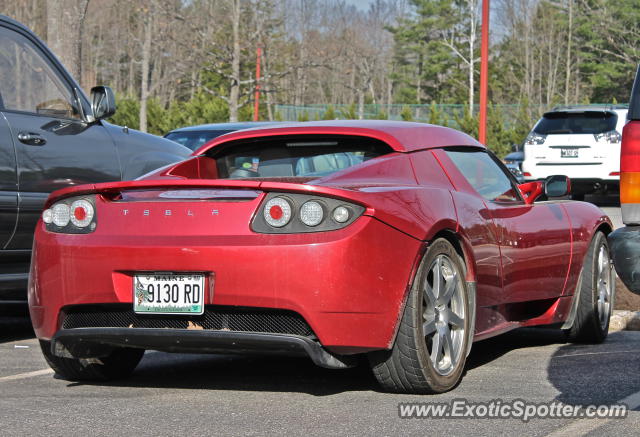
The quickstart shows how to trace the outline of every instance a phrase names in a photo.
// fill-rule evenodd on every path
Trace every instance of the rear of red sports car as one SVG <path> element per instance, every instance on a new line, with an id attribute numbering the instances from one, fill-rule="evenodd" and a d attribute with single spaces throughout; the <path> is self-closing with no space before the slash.
<path id="1" fill-rule="evenodd" d="M 557 190 L 537 182 L 535 188 L 520 186 L 494 156 L 472 138 L 451 129 L 415 123 L 358 121 L 309 123 L 238 132 L 221 137 L 197 150 L 191 158 L 135 181 L 71 187 L 51 194 L 36 230 L 28 294 L 33 325 L 48 363 L 60 375 L 69 379 L 113 379 L 131 374 L 145 351 L 271 353 L 309 356 L 317 365 L 341 369 L 355 364 L 359 355 L 366 354 L 378 381 L 385 390 L 420 393 L 449 391 L 460 381 L 471 342 L 521 326 L 562 322 L 572 340 L 604 341 L 614 292 L 605 234 L 611 225 L 601 211 L 582 203 L 534 202 L 536 195 L 566 195 L 567 177 L 556 179 Z"/>
<path id="2" fill-rule="evenodd" d="M 334 368 L 351 366 L 355 354 L 391 347 L 406 293 L 421 252 L 422 241 L 391 222 L 400 220 L 411 205 L 399 192 L 417 189 L 409 158 L 391 138 L 369 129 L 290 130 L 270 130 L 267 136 L 240 134 L 201 149 L 196 157 L 138 181 L 71 188 L 52 194 L 36 232 L 29 292 L 30 309 L 35 329 L 46 353 L 56 357 L 100 359 L 123 347 L 182 352 L 255 352 L 309 355 L 317 365 Z M 441 193 L 450 204 L 447 191 Z"/>

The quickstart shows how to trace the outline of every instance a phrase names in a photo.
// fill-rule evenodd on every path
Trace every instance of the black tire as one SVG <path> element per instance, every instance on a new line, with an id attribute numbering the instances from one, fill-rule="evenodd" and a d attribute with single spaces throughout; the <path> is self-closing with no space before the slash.
<path id="1" fill-rule="evenodd" d="M 67 358 L 54 355 L 51 350 L 51 342 L 40 340 L 40 345 L 45 359 L 51 368 L 60 376 L 65 379 L 75 381 L 106 381 L 125 378 L 131 374 L 142 358 L 144 351 L 143 349 L 124 348 L 116 348 L 108 356 L 97 358 Z"/>
<path id="2" fill-rule="evenodd" d="M 407 393 L 440 393 L 450 390 L 456 386 L 462 377 L 468 348 L 468 335 L 471 316 L 464 263 L 451 244 L 445 239 L 440 238 L 432 243 L 422 260 L 406 303 L 395 342 L 391 350 L 374 352 L 368 355 L 372 371 L 384 391 Z M 456 309 L 464 308 L 462 320 L 458 319 L 464 327 L 462 335 L 458 335 L 459 329 L 449 322 L 449 316 L 444 323 L 438 314 L 445 314 L 446 305 L 438 305 L 439 310 L 434 312 L 432 328 L 426 328 L 428 324 L 425 320 L 428 311 L 424 289 L 435 276 L 430 267 L 439 259 L 443 258 L 451 261 L 450 266 L 456 270 L 459 289 L 453 292 L 456 296 Z M 445 374 L 437 369 L 429 353 L 429 347 L 434 351 L 435 337 L 440 335 L 440 329 L 444 324 L 449 334 L 449 351 L 455 349 L 460 352 L 450 362 L 451 371 Z M 433 337 L 424 334 L 426 329 L 435 329 Z M 445 294 L 448 289 L 446 282 L 438 288 Z M 453 310 L 453 297 L 448 308 Z M 436 354 L 436 363 L 439 355 L 439 350 Z M 446 349 L 442 359 L 446 358 Z M 435 296 L 433 289 L 430 295 Z"/>
<path id="3" fill-rule="evenodd" d="M 585 199 L 585 194 L 571 194 L 570 196 L 571 200 L 580 201 L 584 201 Z"/>
<path id="4" fill-rule="evenodd" d="M 609 260 L 609 249 L 606 237 L 602 232 L 596 232 L 590 245 L 583 264 L 578 283 L 577 308 L 575 318 L 571 328 L 567 329 L 567 338 L 570 342 L 595 344 L 603 342 L 607 337 L 610 317 L 615 301 L 615 275 Z M 610 292 L 608 296 L 608 306 L 598 305 L 598 301 L 600 294 L 600 280 L 599 263 L 601 250 L 606 256 L 606 267 L 602 275 L 608 282 Z"/>

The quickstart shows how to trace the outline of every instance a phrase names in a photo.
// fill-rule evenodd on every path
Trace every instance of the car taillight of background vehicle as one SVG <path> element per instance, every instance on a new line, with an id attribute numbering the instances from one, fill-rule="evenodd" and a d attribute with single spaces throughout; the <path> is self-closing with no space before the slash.
<path id="1" fill-rule="evenodd" d="M 623 130 L 621 152 L 620 185 L 620 197 L 622 217 L 623 222 L 627 225 L 635 225 L 640 224 L 640 121 L 631 120 L 625 126 Z"/>
<path id="2" fill-rule="evenodd" d="M 269 193 L 251 223 L 251 228 L 254 232 L 263 233 L 281 233 L 285 234 L 330 231 L 344 228 L 353 222 L 364 213 L 365 208 L 359 205 L 332 198 L 302 194 Z"/>
<path id="3" fill-rule="evenodd" d="M 526 146 L 527 145 L 539 145 L 544 144 L 544 143 L 546 139 L 547 135 L 538 134 L 534 132 L 530 132 L 525 141 Z"/>
<path id="4" fill-rule="evenodd" d="M 90 233 L 94 231 L 97 225 L 95 210 L 95 196 L 85 196 L 80 198 L 76 197 L 62 200 L 55 203 L 43 211 L 42 215 L 42 219 L 45 224 L 47 231 L 59 233 L 80 234 Z"/>
<path id="5" fill-rule="evenodd" d="M 593 134 L 596 141 L 599 142 L 604 142 L 612 144 L 616 144 L 620 142 L 622 138 L 621 134 L 615 130 L 602 133 Z"/>

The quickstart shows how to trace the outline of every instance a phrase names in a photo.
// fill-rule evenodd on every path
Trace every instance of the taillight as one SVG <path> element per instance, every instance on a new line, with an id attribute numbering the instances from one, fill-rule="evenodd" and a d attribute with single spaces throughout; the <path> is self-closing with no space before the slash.
<path id="1" fill-rule="evenodd" d="M 91 196 L 65 199 L 55 203 L 49 208 L 43 211 L 42 218 L 47 230 L 51 232 L 75 234 L 79 234 L 90 233 L 94 231 L 97 225 L 95 210 L 95 197 Z"/>
<path id="2" fill-rule="evenodd" d="M 254 232 L 263 233 L 304 233 L 328 231 L 340 229 L 349 225 L 364 213 L 365 208 L 359 205 L 332 198 L 302 194 L 269 193 L 251 223 L 251 228 Z"/>
<path id="3" fill-rule="evenodd" d="M 265 205 L 263 212 L 265 220 L 270 226 L 278 228 L 285 226 L 290 221 L 292 209 L 291 204 L 286 198 L 280 197 L 276 197 L 269 200 Z"/>
<path id="4" fill-rule="evenodd" d="M 525 145 L 539 145 L 544 144 L 547 135 L 540 134 L 533 132 L 532 132 L 526 137 L 525 141 Z"/>
<path id="5" fill-rule="evenodd" d="M 621 139 L 621 134 L 615 130 L 611 130 L 613 131 L 604 132 L 604 133 L 593 134 L 596 141 L 599 142 L 604 142 L 612 144 L 615 144 L 620 143 Z"/>
<path id="6" fill-rule="evenodd" d="M 640 121 L 636 121 L 632 120 L 627 123 L 623 130 L 621 151 L 620 184 L 620 197 L 622 217 L 623 222 L 628 225 L 635 224 L 640 224 Z"/>

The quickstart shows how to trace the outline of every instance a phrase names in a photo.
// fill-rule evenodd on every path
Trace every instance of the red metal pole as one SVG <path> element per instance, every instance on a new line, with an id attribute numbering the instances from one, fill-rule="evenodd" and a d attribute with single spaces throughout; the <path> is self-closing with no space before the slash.
<path id="1" fill-rule="evenodd" d="M 254 103 L 254 108 L 253 121 L 259 121 L 259 109 L 260 87 L 260 80 L 261 52 L 261 48 L 259 47 L 257 48 L 256 71 L 256 81 Z"/>
<path id="2" fill-rule="evenodd" d="M 481 48 L 480 90 L 479 126 L 478 135 L 478 141 L 483 144 L 486 144 L 487 101 L 488 71 L 489 36 L 489 20 L 490 0 L 483 0 L 482 9 L 482 25 Z"/>

